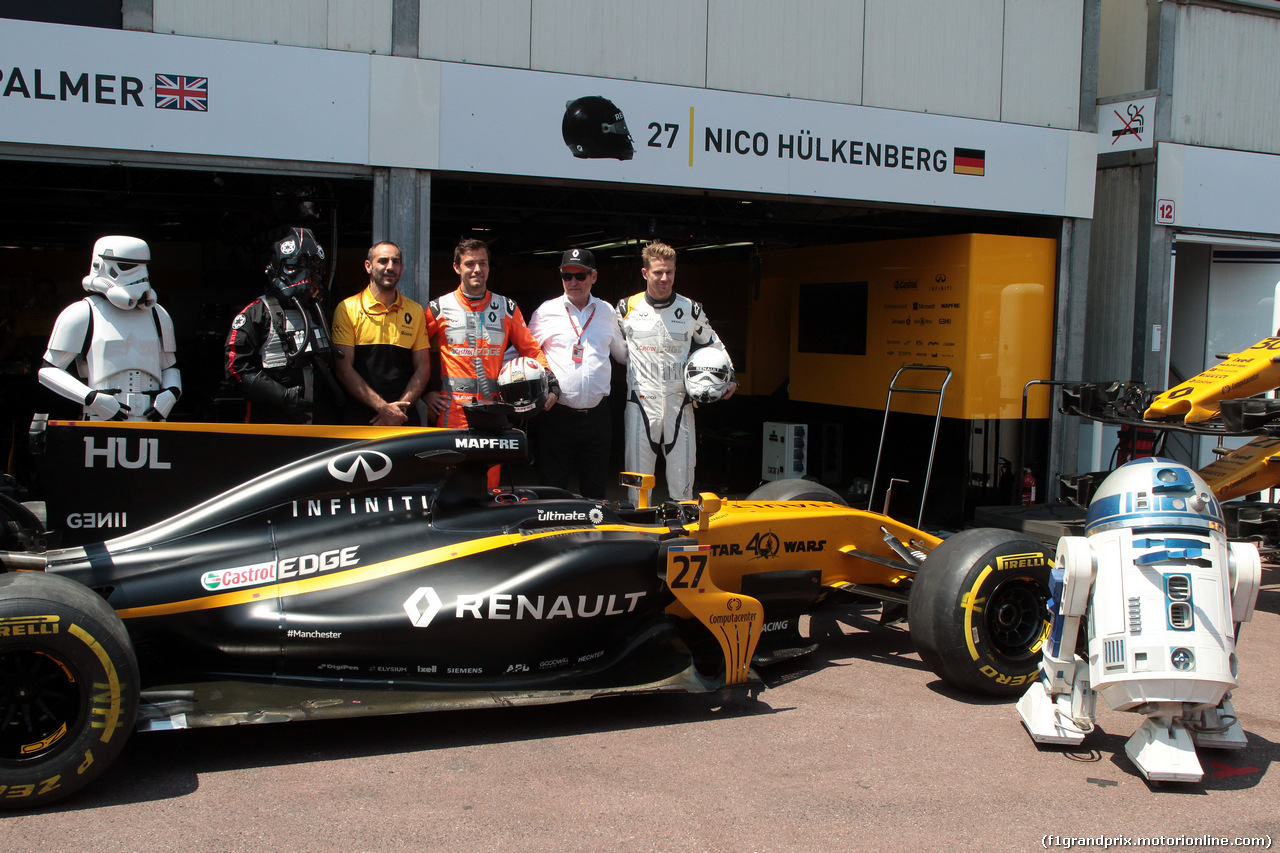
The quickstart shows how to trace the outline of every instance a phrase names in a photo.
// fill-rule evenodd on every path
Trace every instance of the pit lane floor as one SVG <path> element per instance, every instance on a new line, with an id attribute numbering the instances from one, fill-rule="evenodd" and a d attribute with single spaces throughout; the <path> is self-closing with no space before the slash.
<path id="1" fill-rule="evenodd" d="M 1027 737 L 1012 703 L 958 695 L 922 666 L 903 628 L 879 626 L 876 608 L 816 617 L 808 630 L 826 639 L 814 657 L 765 672 L 769 688 L 757 700 L 718 708 L 699 697 L 650 696 L 543 707 L 424 714 L 390 718 L 135 734 L 121 759 L 90 789 L 41 813 L 7 813 L 0 820 L 0 847 L 7 851 L 396 851 L 685 851 L 1038 850 L 1078 838 L 1109 839 L 1113 848 L 1157 836 L 1183 841 L 1154 850 L 1223 850 L 1239 837 L 1280 842 L 1280 678 L 1280 569 L 1267 565 L 1256 616 L 1243 630 L 1240 650 L 1242 687 L 1234 699 L 1250 744 L 1240 752 L 1200 751 L 1207 774 L 1199 784 L 1148 784 L 1131 767 L 1122 746 L 1141 718 L 1100 708 L 1099 727 L 1081 749 L 1039 748 Z"/>

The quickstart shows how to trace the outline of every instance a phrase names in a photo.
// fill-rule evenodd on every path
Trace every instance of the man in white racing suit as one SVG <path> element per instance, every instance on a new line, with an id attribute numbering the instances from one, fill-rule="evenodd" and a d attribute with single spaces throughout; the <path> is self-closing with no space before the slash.
<path id="1" fill-rule="evenodd" d="M 683 370 L 692 350 L 708 345 L 724 351 L 724 345 L 711 327 L 700 304 L 674 292 L 676 260 L 674 248 L 655 241 L 644 247 L 642 273 L 647 290 L 620 301 L 617 307 L 620 328 L 626 340 L 629 359 L 627 373 L 628 395 L 624 419 L 625 433 L 624 469 L 633 473 L 654 473 L 657 454 L 664 455 L 668 496 L 675 500 L 692 500 L 696 455 L 693 405 L 686 393 Z M 722 400 L 732 396 L 738 384 L 730 383 Z M 633 489 L 630 496 L 635 500 L 638 493 Z"/>
<path id="2" fill-rule="evenodd" d="M 41 383 L 58 394 L 82 404 L 85 420 L 159 421 L 166 419 L 181 394 L 181 376 L 177 366 L 174 326 L 168 313 L 156 303 L 156 295 L 148 280 L 149 246 L 141 239 L 125 236 L 107 236 L 95 241 L 90 273 L 82 283 L 89 296 L 64 308 L 55 322 L 38 376 Z"/>

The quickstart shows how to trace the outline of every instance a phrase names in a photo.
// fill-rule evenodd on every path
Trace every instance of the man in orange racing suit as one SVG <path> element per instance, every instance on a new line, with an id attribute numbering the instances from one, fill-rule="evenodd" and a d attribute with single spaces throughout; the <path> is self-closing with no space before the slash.
<path id="1" fill-rule="evenodd" d="M 488 290 L 489 256 L 487 245 L 479 239 L 464 239 L 455 249 L 453 266 L 461 281 L 457 289 L 429 303 L 425 312 L 427 333 L 440 355 L 441 391 L 427 394 L 428 406 L 438 414 L 437 427 L 467 428 L 466 405 L 500 401 L 498 378 L 508 345 L 513 346 L 519 355 L 535 358 L 546 369 L 551 387 L 544 407 L 549 410 L 558 399 L 559 385 L 540 346 L 529 331 L 519 308 L 514 301 Z"/>

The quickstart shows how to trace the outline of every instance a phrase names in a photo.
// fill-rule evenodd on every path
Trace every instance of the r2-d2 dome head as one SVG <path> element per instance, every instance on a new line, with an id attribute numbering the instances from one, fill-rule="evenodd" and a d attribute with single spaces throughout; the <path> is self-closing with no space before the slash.
<path id="1" fill-rule="evenodd" d="M 148 308 L 155 304 L 156 296 L 149 283 L 148 265 L 150 260 L 148 243 L 138 238 L 126 236 L 106 236 L 97 240 L 94 246 L 90 274 L 83 279 L 82 285 L 86 291 L 105 295 L 112 305 L 122 309 Z"/>
<path id="2" fill-rule="evenodd" d="M 1088 509 L 1085 530 L 1090 535 L 1120 528 L 1146 527 L 1185 527 L 1208 528 L 1225 531 L 1225 525 L 1220 505 L 1207 483 L 1195 472 L 1181 463 L 1166 458 L 1148 457 L 1133 460 L 1115 470 L 1104 480 L 1095 493 Z"/>
<path id="3" fill-rule="evenodd" d="M 689 397 L 699 403 L 707 403 L 717 401 L 723 397 L 734 377 L 734 372 L 728 356 L 725 352 L 715 347 L 703 347 L 692 354 L 685 365 L 684 380 L 686 391 Z"/>

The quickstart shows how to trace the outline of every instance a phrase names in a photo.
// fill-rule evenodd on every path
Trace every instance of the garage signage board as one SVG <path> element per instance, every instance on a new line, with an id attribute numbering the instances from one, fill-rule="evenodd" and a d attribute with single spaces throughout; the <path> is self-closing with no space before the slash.
<path id="1" fill-rule="evenodd" d="M 1179 229 L 1229 231 L 1251 234 L 1280 234 L 1280 156 L 1161 142 L 1157 147 L 1156 199 L 1152 214 L 1157 224 L 1173 226 Z"/>
<path id="2" fill-rule="evenodd" d="M 449 63 L 442 66 L 440 168 L 452 171 L 537 176 L 852 199 L 1090 218 L 1092 214 L 1097 135 L 1021 125 L 704 89 Z"/>
<path id="3" fill-rule="evenodd" d="M 0 141 L 63 146 L 367 164 L 370 58 L 364 54 L 7 20 L 0 27 Z"/>

